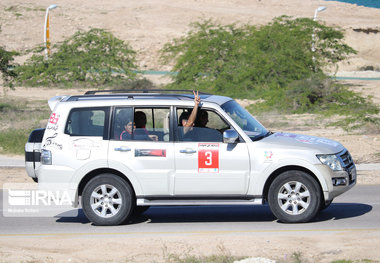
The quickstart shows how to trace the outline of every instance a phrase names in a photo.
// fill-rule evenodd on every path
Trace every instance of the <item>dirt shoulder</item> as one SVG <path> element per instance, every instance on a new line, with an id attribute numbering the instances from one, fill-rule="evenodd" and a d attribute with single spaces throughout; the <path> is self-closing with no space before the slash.
<path id="1" fill-rule="evenodd" d="M 362 259 L 379 260 L 378 247 L 380 240 L 380 231 L 363 231 L 365 230 L 327 232 L 322 230 L 313 232 L 307 231 L 285 231 L 279 234 L 274 234 L 270 231 L 255 231 L 243 233 L 233 233 L 229 234 L 210 232 L 179 234 L 151 235 L 144 237 L 131 237 L 127 234 L 113 235 L 80 234 L 76 235 L 50 235 L 26 238 L 21 236 L 7 237 L 0 237 L 0 257 L 3 262 L 144 262 L 175 262 L 173 255 L 182 257 L 191 256 L 229 255 L 245 257 L 263 257 L 286 263 L 295 262 L 292 258 L 293 254 L 298 253 L 302 262 L 314 262 L 325 263 L 345 259 L 358 260 Z"/>

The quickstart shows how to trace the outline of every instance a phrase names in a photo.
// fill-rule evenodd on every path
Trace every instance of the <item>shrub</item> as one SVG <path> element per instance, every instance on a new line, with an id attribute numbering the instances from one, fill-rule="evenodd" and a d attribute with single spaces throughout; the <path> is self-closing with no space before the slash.
<path id="1" fill-rule="evenodd" d="M 274 19 L 270 24 L 258 28 L 247 25 L 239 27 L 235 25 L 221 25 L 208 21 L 192 24 L 192 30 L 185 36 L 165 45 L 162 51 L 162 58 L 164 62 L 174 62 L 174 70 L 180 72 L 173 76 L 174 82 L 171 86 L 186 88 L 193 87 L 201 90 L 244 96 L 248 93 L 259 93 L 269 87 L 286 88 L 289 83 L 309 77 L 316 73 L 322 74 L 322 68 L 327 65 L 336 63 L 355 51 L 342 42 L 343 34 L 336 29 L 326 26 L 307 18 L 300 18 L 294 19 L 285 16 Z M 316 37 L 316 52 L 311 52 L 312 35 L 314 31 Z"/>
<path id="2" fill-rule="evenodd" d="M 380 113 L 378 107 L 371 102 L 369 98 L 365 98 L 335 81 L 331 80 L 322 70 L 327 66 L 334 65 L 356 51 L 343 42 L 343 34 L 339 30 L 319 23 L 307 18 L 293 18 L 282 16 L 275 19 L 268 24 L 260 27 L 250 26 L 222 25 L 214 23 L 210 20 L 193 24 L 191 30 L 184 37 L 176 39 L 164 46 L 161 57 L 164 62 L 174 62 L 174 70 L 179 72 L 173 76 L 174 82 L 168 87 L 176 88 L 195 89 L 239 98 L 248 98 L 259 101 L 248 108 L 251 112 L 277 111 L 285 113 L 303 113 L 308 112 L 329 115 L 336 114 L 350 116 L 336 124 L 348 129 L 357 128 L 365 123 L 380 124 L 380 120 L 373 115 Z M 312 41 L 315 41 L 315 51 L 311 51 Z"/>
<path id="3" fill-rule="evenodd" d="M 71 37 L 54 47 L 54 51 L 47 61 L 41 52 L 44 48 L 40 47 L 35 49 L 34 54 L 24 65 L 17 68 L 17 83 L 25 85 L 36 86 L 43 85 L 41 86 L 62 84 L 66 86 L 69 86 L 75 83 L 87 83 L 91 85 L 102 85 L 125 79 L 133 79 L 135 75 L 132 70 L 136 68 L 135 61 L 135 52 L 127 44 L 113 36 L 111 33 L 101 29 L 92 29 L 87 32 L 77 32 Z"/>
<path id="4" fill-rule="evenodd" d="M 13 52 L 7 51 L 2 47 L 0 47 L 0 70 L 3 79 L 6 84 L 11 84 L 11 82 L 16 75 L 16 74 L 11 68 L 15 66 L 14 62 L 13 64 L 14 58 L 14 56 L 17 55 L 17 52 Z"/>

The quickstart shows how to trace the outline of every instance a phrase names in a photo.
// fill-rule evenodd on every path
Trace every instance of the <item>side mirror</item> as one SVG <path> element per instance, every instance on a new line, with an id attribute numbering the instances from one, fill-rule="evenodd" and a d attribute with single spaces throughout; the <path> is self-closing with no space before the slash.
<path id="1" fill-rule="evenodd" d="M 237 132 L 234 130 L 231 129 L 224 131 L 223 136 L 223 142 L 226 143 L 236 143 L 238 140 L 239 136 Z"/>

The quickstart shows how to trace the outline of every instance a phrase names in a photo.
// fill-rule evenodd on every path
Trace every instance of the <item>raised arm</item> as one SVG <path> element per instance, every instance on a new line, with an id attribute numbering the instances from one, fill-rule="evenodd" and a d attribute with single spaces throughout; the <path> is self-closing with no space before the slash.
<path id="1" fill-rule="evenodd" d="M 198 90 L 196 94 L 193 90 L 194 98 L 194 106 L 190 116 L 188 120 L 184 126 L 185 127 L 191 127 L 195 124 L 194 123 L 197 116 L 198 106 L 200 102 L 200 98 L 198 94 Z"/>

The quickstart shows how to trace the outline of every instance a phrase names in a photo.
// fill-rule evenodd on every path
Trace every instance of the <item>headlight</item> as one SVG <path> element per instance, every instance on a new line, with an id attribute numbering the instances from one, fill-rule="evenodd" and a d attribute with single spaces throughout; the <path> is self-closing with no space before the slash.
<path id="1" fill-rule="evenodd" d="M 339 159 L 338 158 L 335 154 L 332 154 L 328 155 L 317 155 L 317 157 L 321 162 L 323 164 L 327 165 L 334 171 L 339 171 L 343 170 Z"/>

